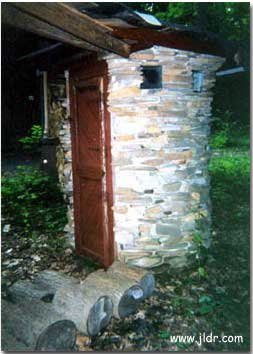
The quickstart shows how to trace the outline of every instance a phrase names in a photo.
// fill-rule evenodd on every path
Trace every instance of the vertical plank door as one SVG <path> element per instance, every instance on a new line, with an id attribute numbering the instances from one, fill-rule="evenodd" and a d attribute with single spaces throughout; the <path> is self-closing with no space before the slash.
<path id="1" fill-rule="evenodd" d="M 70 73 L 70 97 L 71 127 L 73 159 L 74 205 L 76 247 L 78 254 L 90 256 L 99 262 L 102 266 L 106 267 L 110 266 L 113 261 L 114 250 L 113 231 L 112 198 L 112 184 L 111 163 L 110 140 L 110 122 L 109 115 L 106 109 L 107 77 L 106 64 L 103 62 L 96 63 L 91 64 Z"/>

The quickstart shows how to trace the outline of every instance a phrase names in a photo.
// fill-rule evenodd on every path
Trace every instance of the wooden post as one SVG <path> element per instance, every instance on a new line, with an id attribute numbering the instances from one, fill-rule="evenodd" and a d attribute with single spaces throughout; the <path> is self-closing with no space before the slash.
<path id="1" fill-rule="evenodd" d="M 47 137 L 48 135 L 48 93 L 48 84 L 47 71 L 43 71 L 42 73 L 43 77 L 43 89 L 44 107 L 44 137 Z"/>

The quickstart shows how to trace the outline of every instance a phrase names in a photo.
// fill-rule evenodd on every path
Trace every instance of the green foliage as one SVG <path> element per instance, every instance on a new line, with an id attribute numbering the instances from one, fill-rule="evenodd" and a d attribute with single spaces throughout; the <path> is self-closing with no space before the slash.
<path id="1" fill-rule="evenodd" d="M 207 29 L 214 32 L 223 34 L 224 37 L 231 40 L 244 40 L 249 38 L 250 20 L 250 10 L 249 3 L 231 2 L 224 2 L 218 3 L 212 2 L 214 3 L 209 3 L 208 10 L 208 25 Z"/>
<path id="2" fill-rule="evenodd" d="M 202 235 L 199 233 L 195 233 L 192 240 L 195 245 L 200 246 L 201 246 L 203 242 Z"/>
<path id="3" fill-rule="evenodd" d="M 214 149 L 220 149 L 224 148 L 228 145 L 229 137 L 229 132 L 228 127 L 227 125 L 224 129 L 218 132 L 213 135 L 210 142 L 210 146 Z"/>
<path id="4" fill-rule="evenodd" d="M 198 300 L 199 307 L 198 309 L 198 313 L 201 315 L 205 315 L 209 314 L 214 311 L 217 305 L 213 298 L 213 297 L 203 294 L 205 295 L 200 296 Z"/>
<path id="5" fill-rule="evenodd" d="M 209 170 L 212 176 L 212 181 L 215 186 L 215 190 L 220 190 L 221 186 L 224 190 L 226 189 L 230 190 L 236 186 L 242 188 L 247 187 L 250 179 L 250 161 L 249 156 L 245 155 L 237 155 L 230 154 L 222 156 L 218 158 L 213 158 L 209 165 Z M 224 184 L 226 184 L 226 188 L 224 188 Z"/>
<path id="6" fill-rule="evenodd" d="M 90 272 L 92 272 L 98 269 L 99 267 L 98 265 L 93 259 L 85 257 L 79 257 L 78 255 L 77 260 L 76 258 L 78 264 L 81 269 L 85 269 L 89 271 Z"/>
<path id="7" fill-rule="evenodd" d="M 205 278 L 207 277 L 207 273 L 204 267 L 198 267 L 198 273 L 200 277 Z"/>
<path id="8" fill-rule="evenodd" d="M 220 3 L 216 2 L 209 2 L 207 7 L 206 22 L 206 29 L 220 34 L 222 36 L 227 39 L 234 40 L 249 40 L 250 18 L 250 10 L 249 3 L 231 2 L 224 2 Z M 153 14 L 155 16 L 160 20 L 191 25 L 196 24 L 200 15 L 201 8 L 197 2 L 167 2 L 163 3 L 155 2 L 140 2 L 138 3 L 126 3 L 127 6 L 131 7 L 135 10 L 141 11 Z"/>
<path id="9" fill-rule="evenodd" d="M 163 339 L 167 339 L 170 338 L 171 333 L 168 331 L 160 331 L 159 333 L 159 337 Z"/>
<path id="10" fill-rule="evenodd" d="M 38 148 L 39 145 L 43 135 L 42 127 L 39 125 L 33 125 L 29 132 L 27 136 L 20 139 L 19 140 L 23 145 L 24 150 L 30 151 Z"/>
<path id="11" fill-rule="evenodd" d="M 16 227 L 28 237 L 35 238 L 40 234 L 48 234 L 51 239 L 53 248 L 61 245 L 62 240 L 54 238 L 63 228 L 66 223 L 66 206 L 63 200 L 62 195 L 55 180 L 49 176 L 38 170 L 31 168 L 20 166 L 15 174 L 11 175 L 6 175 L 2 177 L 2 211 L 3 217 Z"/>
<path id="12" fill-rule="evenodd" d="M 213 131 L 210 141 L 210 146 L 214 149 L 232 148 L 235 149 L 248 149 L 250 145 L 249 128 L 248 126 L 240 122 L 234 121 L 233 114 L 229 109 L 224 112 L 218 112 L 220 117 L 216 117 L 213 121 L 212 129 Z"/>
<path id="13" fill-rule="evenodd" d="M 194 23 L 195 20 L 197 15 L 197 8 L 196 3 L 178 3 L 174 2 L 176 3 L 171 3 L 167 4 L 167 8 L 166 12 L 162 12 L 160 11 L 155 13 L 155 16 L 161 20 L 174 21 L 180 23 Z"/>

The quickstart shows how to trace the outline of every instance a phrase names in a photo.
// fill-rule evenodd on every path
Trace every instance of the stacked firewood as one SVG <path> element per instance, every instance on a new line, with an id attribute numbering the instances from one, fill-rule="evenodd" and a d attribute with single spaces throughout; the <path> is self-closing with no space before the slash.
<path id="1" fill-rule="evenodd" d="M 45 271 L 39 274 L 33 281 L 23 280 L 17 282 L 10 287 L 7 298 L 2 300 L 2 349 L 11 351 L 24 350 L 54 351 L 63 350 L 71 350 L 75 348 L 77 331 L 92 337 L 99 334 L 109 323 L 112 317 L 123 318 L 135 312 L 140 302 L 151 295 L 155 287 L 155 283 L 153 274 L 142 269 L 129 267 L 116 261 L 107 271 L 101 270 L 91 273 L 83 282 L 55 271 Z"/>

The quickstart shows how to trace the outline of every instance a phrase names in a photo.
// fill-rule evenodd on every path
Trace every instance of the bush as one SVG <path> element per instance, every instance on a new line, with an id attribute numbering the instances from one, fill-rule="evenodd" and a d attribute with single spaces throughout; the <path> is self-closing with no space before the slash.
<path id="1" fill-rule="evenodd" d="M 240 203 L 245 203 L 245 196 L 249 196 L 250 174 L 250 159 L 248 155 L 240 156 L 231 154 L 212 158 L 209 165 L 209 169 L 211 176 L 211 195 L 213 203 L 213 214 L 217 214 L 222 213 L 227 210 L 232 213 L 232 209 L 240 205 Z"/>
<path id="2" fill-rule="evenodd" d="M 65 204 L 60 190 L 55 180 L 51 177 L 36 169 L 30 167 L 20 166 L 15 174 L 2 176 L 2 213 L 4 218 L 13 226 L 19 229 L 32 237 L 43 233 L 53 236 L 63 229 L 67 221 L 66 216 L 67 208 Z"/>
<path id="3" fill-rule="evenodd" d="M 42 138 L 43 134 L 42 127 L 39 125 L 33 125 L 29 132 L 29 135 L 18 140 L 23 144 L 24 151 L 25 150 L 30 151 L 35 150 L 38 148 Z"/>
<path id="4" fill-rule="evenodd" d="M 212 135 L 210 141 L 210 146 L 214 149 L 230 148 L 243 149 L 248 149 L 250 145 L 249 126 L 241 124 L 239 120 L 237 122 L 231 121 L 231 112 L 225 111 L 221 117 L 217 117 L 213 120 L 212 129 Z"/>
<path id="5" fill-rule="evenodd" d="M 211 138 L 210 145 L 213 149 L 219 149 L 223 148 L 227 146 L 229 140 L 228 131 L 229 130 L 223 130 L 217 133 Z"/>

